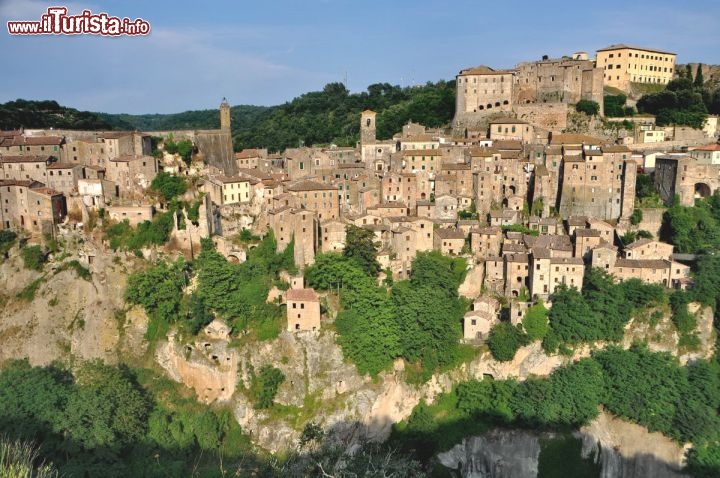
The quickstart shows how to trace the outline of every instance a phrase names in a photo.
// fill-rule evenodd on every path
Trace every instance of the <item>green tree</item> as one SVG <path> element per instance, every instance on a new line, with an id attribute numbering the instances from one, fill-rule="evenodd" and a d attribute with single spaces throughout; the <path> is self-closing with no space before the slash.
<path id="1" fill-rule="evenodd" d="M 704 84 L 704 78 L 702 70 L 702 63 L 699 63 L 697 69 L 694 81 L 694 86 L 698 88 L 703 88 Z"/>
<path id="2" fill-rule="evenodd" d="M 269 365 L 264 365 L 260 370 L 258 374 L 252 376 L 250 391 L 254 404 L 254 408 L 259 409 L 266 409 L 272 407 L 279 387 L 285 380 L 285 375 L 278 369 Z"/>
<path id="3" fill-rule="evenodd" d="M 458 354 L 458 342 L 462 335 L 460 325 L 464 310 L 463 303 L 456 297 L 449 297 L 440 289 L 425 285 L 412 287 L 409 281 L 403 281 L 395 284 L 392 291 L 392 307 L 398 329 L 402 331 L 400 338 L 401 355 L 410 362 L 420 362 L 424 371 L 422 378 L 426 379 L 438 368 L 452 363 Z"/>
<path id="4" fill-rule="evenodd" d="M 346 228 L 346 235 L 345 246 L 343 252 L 343 256 L 357 262 L 368 276 L 376 277 L 382 268 L 377 260 L 377 252 L 374 233 L 372 231 L 358 227 L 350 223 Z"/>
<path id="5" fill-rule="evenodd" d="M 625 116 L 625 112 L 624 108 L 626 103 L 627 97 L 623 93 L 618 95 L 606 95 L 603 97 L 604 109 L 604 113 L 606 117 L 621 117 Z"/>
<path id="6" fill-rule="evenodd" d="M 630 217 L 630 223 L 633 225 L 638 225 L 643 219 L 643 214 L 641 209 L 634 209 L 633 212 Z"/>
<path id="7" fill-rule="evenodd" d="M 17 234 L 13 231 L 9 229 L 0 230 L 0 255 L 6 254 L 14 244 L 17 237 Z"/>
<path id="8" fill-rule="evenodd" d="M 576 104 L 575 108 L 577 112 L 581 112 L 586 114 L 590 116 L 594 116 L 599 113 L 600 107 L 598 103 L 594 101 L 582 99 Z"/>
<path id="9" fill-rule="evenodd" d="M 182 177 L 170 175 L 166 172 L 162 171 L 155 176 L 151 183 L 150 189 L 158 192 L 165 201 L 169 202 L 173 199 L 185 193 L 187 189 L 187 185 Z"/>
<path id="10" fill-rule="evenodd" d="M 179 313 L 183 290 L 187 281 L 187 271 L 186 264 L 182 259 L 178 259 L 175 263 L 169 264 L 162 262 L 144 271 L 132 274 L 128 279 L 125 296 L 128 303 L 142 305 L 152 320 L 168 325 L 177 319 Z"/>
<path id="11" fill-rule="evenodd" d="M 118 448 L 131 444 L 144 437 L 147 427 L 147 421 L 151 408 L 151 404 L 143 392 L 126 370 L 96 362 L 83 363 L 76 375 L 77 384 L 68 395 L 66 425 L 68 435 L 88 450 L 100 447 Z"/>
<path id="12" fill-rule="evenodd" d="M 542 340 L 549 331 L 548 311 L 545 307 L 543 301 L 539 300 L 535 305 L 529 307 L 522 322 L 523 323 L 523 327 L 528 336 L 529 340 Z"/>
<path id="13" fill-rule="evenodd" d="M 510 361 L 514 358 L 517 351 L 520 347 L 529 343 L 529 338 L 522 330 L 521 326 L 514 326 L 507 322 L 502 322 L 493 326 L 490 332 L 487 343 L 491 353 L 496 360 L 503 361 Z"/>

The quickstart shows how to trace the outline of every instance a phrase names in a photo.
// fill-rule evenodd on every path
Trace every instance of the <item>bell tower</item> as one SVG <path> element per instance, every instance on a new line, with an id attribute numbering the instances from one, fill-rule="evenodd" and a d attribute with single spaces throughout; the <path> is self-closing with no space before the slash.
<path id="1" fill-rule="evenodd" d="M 373 111 L 368 109 L 361 113 L 361 117 L 360 132 L 361 132 L 360 141 L 362 145 L 371 144 L 376 144 L 376 113 Z"/>
<path id="2" fill-rule="evenodd" d="M 224 97 L 220 105 L 220 129 L 223 131 L 230 132 L 231 128 L 230 110 L 230 106 L 225 97 Z"/>

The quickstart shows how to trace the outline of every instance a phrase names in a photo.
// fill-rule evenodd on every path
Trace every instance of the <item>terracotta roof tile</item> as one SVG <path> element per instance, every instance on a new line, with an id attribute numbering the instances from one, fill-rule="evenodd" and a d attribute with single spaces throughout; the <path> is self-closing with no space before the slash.
<path id="1" fill-rule="evenodd" d="M 314 289 L 288 289 L 285 294 L 286 300 L 301 301 L 312 301 L 316 302 L 320 300 L 319 299 Z"/>

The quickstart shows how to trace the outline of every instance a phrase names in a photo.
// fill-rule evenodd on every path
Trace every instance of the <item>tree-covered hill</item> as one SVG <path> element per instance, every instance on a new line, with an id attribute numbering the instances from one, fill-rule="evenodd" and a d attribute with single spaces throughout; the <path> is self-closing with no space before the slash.
<path id="1" fill-rule="evenodd" d="M 116 129 L 121 129 L 126 124 L 132 125 L 132 129 L 143 131 L 157 131 L 199 129 L 216 129 L 220 127 L 219 109 L 208 109 L 206 110 L 196 110 L 170 114 L 143 114 L 139 115 L 99 113 L 99 116 L 108 122 Z M 240 105 L 231 108 L 233 131 L 241 131 L 257 123 L 270 108 L 262 106 Z"/>
<path id="2" fill-rule="evenodd" d="M 342 83 L 330 83 L 323 90 L 304 94 L 284 104 L 270 107 L 245 105 L 233 106 L 231 110 L 232 128 L 235 149 L 263 147 L 273 151 L 280 151 L 288 147 L 323 144 L 354 145 L 359 138 L 359 115 L 362 110 L 371 109 L 377 112 L 377 135 L 379 139 L 388 139 L 410 120 L 432 127 L 448 126 L 453 117 L 455 108 L 455 82 L 442 80 L 420 86 L 404 87 L 383 83 L 370 85 L 363 93 L 350 93 Z M 219 110 L 215 109 L 188 111 L 175 114 L 152 114 L 136 115 L 80 112 L 71 108 L 62 107 L 53 101 L 38 102 L 19 100 L 0 106 L 0 127 L 8 130 L 22 125 L 27 128 L 49 127 L 79 129 L 104 129 L 154 131 L 219 128 Z"/>
<path id="3" fill-rule="evenodd" d="M 377 134 L 380 139 L 389 138 L 411 120 L 433 128 L 449 124 L 454 114 L 455 104 L 455 82 L 441 81 L 420 86 L 402 88 L 386 83 L 370 85 L 365 92 L 351 94 L 342 83 L 332 83 L 325 86 L 323 90 L 304 94 L 284 104 L 270 107 L 242 105 L 231 107 L 232 131 L 236 150 L 253 147 L 265 147 L 272 151 L 278 151 L 303 144 L 307 145 L 322 144 L 354 145 L 359 138 L 359 113 L 367 108 L 377 112 Z M 134 129 L 149 131 L 158 130 L 219 128 L 219 113 L 216 108 L 168 115 L 126 115 L 99 114 L 102 118 L 118 128 L 130 123 Z"/>
<path id="4" fill-rule="evenodd" d="M 238 130 L 233 126 L 234 141 L 236 149 L 251 147 L 264 147 L 274 151 L 303 144 L 307 145 L 334 143 L 338 145 L 354 145 L 359 138 L 359 113 L 367 108 L 377 112 L 377 135 L 379 139 L 389 138 L 410 120 L 432 127 L 448 125 L 453 118 L 455 107 L 455 82 L 440 81 L 420 86 L 403 88 L 386 83 L 370 85 L 365 92 L 350 94 L 342 83 L 327 84 L 322 91 L 307 93 L 287 103 L 272 108 L 254 125 L 246 130 Z"/>
<path id="5" fill-rule="evenodd" d="M 133 129 L 129 123 L 118 122 L 112 126 L 102 115 L 92 112 L 82 111 L 72 108 L 61 106 L 54 100 L 34 101 L 18 99 L 0 105 L 0 129 L 11 130 L 22 127 L 27 128 L 47 128 L 93 130 L 105 130 L 113 128 L 118 129 Z"/>

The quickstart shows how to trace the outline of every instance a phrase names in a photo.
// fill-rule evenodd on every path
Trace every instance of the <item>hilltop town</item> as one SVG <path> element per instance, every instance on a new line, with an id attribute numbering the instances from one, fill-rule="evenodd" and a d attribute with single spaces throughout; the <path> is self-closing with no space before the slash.
<path id="1" fill-rule="evenodd" d="M 720 147 L 717 143 L 717 118 L 710 117 L 704 130 L 655 126 L 651 117 L 641 117 L 633 135 L 618 139 L 565 132 L 573 105 L 584 99 L 602 105 L 603 87 L 609 86 L 627 91 L 632 84 L 667 84 L 674 76 L 675 54 L 617 44 L 599 51 L 595 62 L 582 52 L 566 57 L 521 63 L 513 70 L 496 70 L 485 66 L 463 69 L 457 76 L 457 107 L 452 129 L 432 129 L 410 122 L 390 140 L 376 139 L 376 114 L 368 109 L 360 116 L 360 140 L 355 148 L 331 146 L 290 148 L 276 155 L 258 148 L 232 153 L 229 103 L 220 104 L 220 130 L 148 132 L 128 131 L 19 130 L 2 132 L 0 146 L 2 228 L 20 229 L 39 237 L 82 227 L 102 210 L 105 219 L 137 226 L 168 206 L 148 195 L 151 183 L 160 172 L 192 180 L 201 199 L 199 221 L 175 221 L 172 237 L 177 248 L 190 256 L 200 249 L 200 238 L 212 235 L 220 251 L 234 260 L 242 262 L 245 253 L 232 244 L 231 237 L 245 229 L 261 236 L 273 230 L 279 253 L 294 240 L 294 262 L 301 270 L 314 262 L 316 254 L 343 250 L 348 224 L 374 232 L 381 268 L 396 279 L 407 278 L 417 252 L 435 250 L 447 255 L 467 257 L 476 277 L 475 292 L 497 293 L 524 302 L 547 299 L 560 283 L 580 288 L 586 267 L 600 267 L 620 279 L 636 278 L 674 288 L 686 288 L 690 282 L 689 267 L 673 260 L 673 247 L 657 240 L 659 221 L 647 225 L 652 237 L 625 244 L 620 238 L 640 229 L 636 220 L 636 175 L 654 172 L 655 188 L 666 206 L 678 195 L 682 205 L 692 205 L 696 197 L 708 197 L 719 187 Z M 191 140 L 193 150 L 187 163 L 162 146 L 167 141 Z M 465 338 L 479 338 L 492 324 L 465 324 Z M 319 315 L 308 321 L 319 327 Z"/>
<path id="2" fill-rule="evenodd" d="M 273 152 L 263 148 L 233 150 L 230 105 L 224 97 L 219 107 L 220 128 L 165 131 L 89 131 L 22 127 L 0 132 L 0 232 L 11 231 L 22 238 L 22 247 L 36 247 L 60 257 L 48 244 L 73 243 L 76 269 L 107 283 L 118 277 L 108 258 L 133 272 L 121 301 L 143 307 L 149 318 L 139 336 L 159 346 L 151 352 L 168 375 L 192 389 L 200 403 L 226 402 L 257 374 L 274 372 L 259 366 L 273 360 L 302 370 L 288 381 L 327 402 L 356 393 L 380 372 L 409 370 L 424 388 L 420 391 L 395 383 L 372 397 L 391 411 L 361 403 L 357 408 L 373 419 L 405 419 L 425 401 L 452 390 L 454 377 L 436 378 L 463 360 L 442 362 L 429 345 L 412 357 L 388 350 L 383 363 L 367 365 L 357 348 L 383 348 L 385 329 L 368 332 L 373 339 L 352 349 L 344 339 L 342 353 L 325 330 L 351 335 L 336 321 L 344 309 L 362 318 L 362 307 L 383 309 L 395 294 L 393 283 L 418 280 L 412 269 L 422 260 L 428 306 L 447 307 L 450 319 L 460 310 L 461 331 L 449 341 L 469 347 L 474 361 L 503 324 L 524 335 L 535 311 L 552 309 L 556 294 L 581 293 L 589 278 L 610 287 L 629 283 L 643 294 L 624 296 L 634 309 L 611 303 L 626 314 L 625 321 L 604 337 L 560 338 L 554 345 L 529 346 L 523 363 L 490 347 L 493 363 L 459 371 L 461 380 L 541 377 L 591 354 L 585 342 L 622 342 L 628 349 L 633 338 L 625 329 L 631 313 L 644 307 L 659 315 L 691 310 L 704 322 L 707 333 L 677 330 L 673 346 L 657 349 L 683 352 L 682 364 L 712 356 L 712 314 L 704 305 L 666 299 L 675 292 L 694 289 L 696 277 L 690 270 L 696 256 L 660 238 L 664 210 L 715 198 L 720 185 L 719 118 L 709 115 L 699 127 L 659 122 L 654 115 L 605 116 L 604 96 L 625 94 L 630 111 L 646 91 L 657 91 L 678 78 L 675 53 L 620 44 L 598 50 L 594 59 L 586 53 L 523 62 L 508 70 L 479 65 L 461 69 L 456 76 L 456 113 L 451 125 L 435 129 L 410 121 L 388 139 L 378 139 L 378 113 L 367 108 L 356 117 L 359 135 L 356 146 L 308 145 Z M 213 273 L 219 276 L 214 290 L 197 300 L 222 301 L 226 285 L 254 293 L 253 280 L 268 286 L 260 298 L 245 309 L 205 303 L 192 332 L 174 330 L 181 305 L 169 295 L 148 300 L 139 294 L 164 280 L 173 294 L 196 298 Z M 268 304 L 282 311 L 283 352 L 245 342 L 247 357 L 228 345 L 232 338 L 242 341 L 257 310 Z M 244 398 L 234 417 L 261 445 L 276 451 L 299 437 L 298 429 L 263 430 L 263 422 Z M 360 243 L 371 246 L 368 275 L 338 258 Z M 286 391 L 283 401 L 299 409 L 308 405 L 306 397 Z M 398 302 L 412 312 L 415 296 L 398 286 Z M 374 438 L 387 438 L 393 423 L 371 424 L 380 430 Z M 268 243 L 274 248 L 272 262 L 256 259 Z M 309 276 L 312 269 L 336 273 L 332 280 Z M 277 380 L 266 408 L 270 408 L 282 377 Z M 143 315 L 128 306 L 121 317 Z M 224 319 L 242 315 L 243 327 Z M 301 375 L 322 369 L 318 380 Z M 163 328 L 152 322 L 167 312 Z M 7 260 L 20 253 L 0 249 Z M 249 265 L 246 269 L 222 269 L 227 265 Z M 575 426 L 583 420 L 550 423 Z M 695 437 L 679 432 L 686 443 Z"/>

